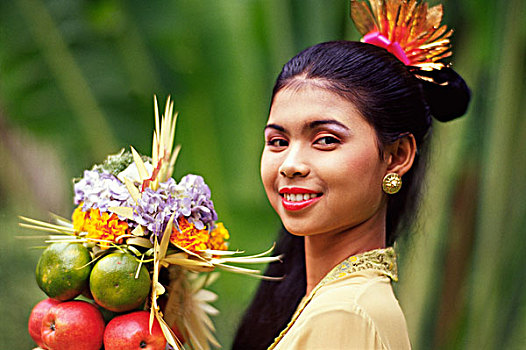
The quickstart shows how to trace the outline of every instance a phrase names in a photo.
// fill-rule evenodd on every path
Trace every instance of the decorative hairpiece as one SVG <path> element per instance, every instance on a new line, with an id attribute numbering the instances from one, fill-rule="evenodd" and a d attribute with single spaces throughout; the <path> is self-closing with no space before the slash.
<path id="1" fill-rule="evenodd" d="M 454 30 L 448 30 L 446 25 L 441 25 L 443 10 L 442 4 L 428 8 L 428 3 L 417 0 L 367 0 L 351 0 L 351 16 L 358 30 L 363 36 L 362 41 L 368 43 L 385 48 L 406 65 L 417 67 L 424 70 L 442 69 L 445 65 L 438 60 L 451 56 L 450 45 L 450 36 Z"/>

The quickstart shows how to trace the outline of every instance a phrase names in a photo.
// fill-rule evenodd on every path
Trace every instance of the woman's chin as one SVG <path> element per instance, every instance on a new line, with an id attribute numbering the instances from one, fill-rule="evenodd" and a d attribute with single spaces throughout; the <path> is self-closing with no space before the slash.
<path id="1" fill-rule="evenodd" d="M 311 234 L 311 230 L 307 229 L 304 225 L 300 225 L 284 223 L 284 226 L 287 231 L 288 232 L 293 235 L 298 236 L 307 236 Z"/>

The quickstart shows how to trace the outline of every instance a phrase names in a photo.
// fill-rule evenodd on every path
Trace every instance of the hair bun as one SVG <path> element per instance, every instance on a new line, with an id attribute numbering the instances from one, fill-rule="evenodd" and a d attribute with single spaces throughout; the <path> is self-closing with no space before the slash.
<path id="1" fill-rule="evenodd" d="M 426 99 L 431 111 L 432 116 L 436 119 L 442 122 L 446 122 L 458 118 L 465 114 L 470 100 L 471 94 L 470 90 L 461 76 L 456 73 L 453 69 L 446 67 L 439 70 L 435 69 L 430 71 L 419 70 L 413 73 L 417 76 L 423 77 L 421 81 Z"/>

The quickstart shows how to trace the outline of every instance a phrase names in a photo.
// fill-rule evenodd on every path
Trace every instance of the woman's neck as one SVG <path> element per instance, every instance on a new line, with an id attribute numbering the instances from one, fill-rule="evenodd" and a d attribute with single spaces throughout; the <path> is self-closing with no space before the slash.
<path id="1" fill-rule="evenodd" d="M 305 255 L 307 286 L 306 295 L 308 295 L 323 278 L 329 272 L 342 261 L 351 256 L 371 250 L 385 247 L 385 216 L 380 215 L 376 215 L 368 220 L 356 226 L 342 232 L 305 236 Z"/>

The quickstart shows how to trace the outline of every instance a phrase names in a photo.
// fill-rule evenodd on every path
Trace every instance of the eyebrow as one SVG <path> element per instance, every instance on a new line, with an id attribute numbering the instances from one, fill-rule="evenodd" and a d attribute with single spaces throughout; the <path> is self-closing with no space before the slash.
<path id="1" fill-rule="evenodd" d="M 285 128 L 279 125 L 275 124 L 267 124 L 264 129 L 265 130 L 269 129 L 273 129 L 283 132 L 285 132 Z"/>
<path id="2" fill-rule="evenodd" d="M 328 119 L 326 120 L 316 120 L 305 124 L 304 128 L 311 129 L 313 129 L 319 126 L 324 125 L 335 125 L 347 131 L 349 131 L 348 127 L 342 123 L 336 120 L 332 119 Z M 267 124 L 264 129 L 265 130 L 270 129 L 274 129 L 282 132 L 286 132 L 285 128 L 277 124 Z"/>
<path id="3" fill-rule="evenodd" d="M 311 129 L 313 129 L 319 126 L 324 125 L 330 124 L 338 126 L 346 130 L 350 130 L 349 129 L 347 126 L 340 122 L 336 120 L 332 119 L 327 119 L 329 120 L 318 120 L 308 123 L 308 127 Z"/>

